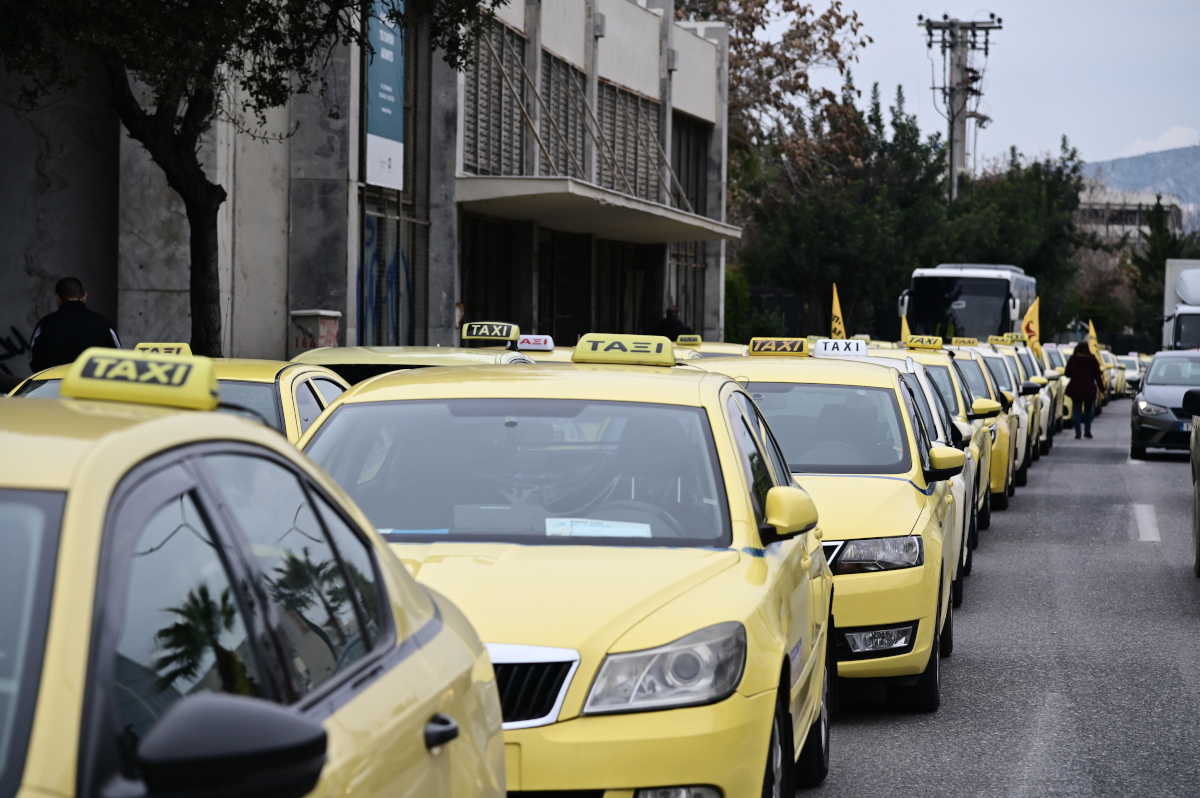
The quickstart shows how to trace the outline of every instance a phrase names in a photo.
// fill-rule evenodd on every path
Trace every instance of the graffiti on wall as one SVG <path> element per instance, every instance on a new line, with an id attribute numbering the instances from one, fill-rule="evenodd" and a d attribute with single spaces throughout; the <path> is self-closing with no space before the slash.
<path id="1" fill-rule="evenodd" d="M 0 375 L 12 376 L 13 372 L 7 362 L 15 358 L 29 355 L 29 343 L 20 331 L 14 326 L 10 326 L 10 335 L 6 336 L 0 335 Z"/>

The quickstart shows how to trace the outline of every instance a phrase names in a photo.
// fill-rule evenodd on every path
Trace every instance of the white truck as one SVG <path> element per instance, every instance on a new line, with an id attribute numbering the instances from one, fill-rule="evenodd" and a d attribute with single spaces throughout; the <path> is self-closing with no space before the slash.
<path id="1" fill-rule="evenodd" d="M 934 268 L 921 268 L 914 270 L 909 288 L 902 293 L 898 304 L 899 316 L 906 317 L 912 334 L 939 335 L 947 340 L 955 336 L 974 337 L 986 342 L 988 336 L 1020 331 L 1024 315 L 1037 297 L 1037 280 L 1025 274 L 1022 269 L 1009 265 L 981 264 L 941 264 Z"/>
<path id="2" fill-rule="evenodd" d="M 1200 260 L 1167 259 L 1165 268 L 1162 349 L 1200 349 Z"/>

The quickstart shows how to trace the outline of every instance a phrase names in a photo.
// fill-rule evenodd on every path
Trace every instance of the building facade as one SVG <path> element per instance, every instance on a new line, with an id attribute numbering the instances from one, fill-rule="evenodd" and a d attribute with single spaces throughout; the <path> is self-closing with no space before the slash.
<path id="1" fill-rule="evenodd" d="M 724 242 L 740 234 L 725 222 L 728 33 L 722 23 L 678 24 L 670 0 L 510 0 L 477 43 L 472 64 L 457 73 L 432 48 L 420 22 L 404 31 L 372 23 L 373 58 L 351 47 L 335 54 L 326 98 L 301 95 L 270 114 L 265 127 L 229 119 L 214 124 L 201 151 L 205 169 L 230 195 L 221 210 L 219 255 L 224 349 L 230 356 L 283 358 L 319 344 L 457 344 L 462 321 L 502 318 L 569 344 L 586 331 L 648 331 L 671 304 L 707 339 L 723 334 Z M 98 80 L 35 111 L 0 110 L 0 169 L 6 188 L 0 206 L 0 379 L 27 375 L 27 341 L 37 318 L 54 308 L 53 283 L 63 275 L 80 276 L 89 292 L 89 305 L 114 319 L 123 340 L 189 340 L 188 231 L 182 204 L 139 144 L 126 136 L 110 108 L 103 81 Z M 18 81 L 4 76 L 0 91 L 12 95 Z"/>

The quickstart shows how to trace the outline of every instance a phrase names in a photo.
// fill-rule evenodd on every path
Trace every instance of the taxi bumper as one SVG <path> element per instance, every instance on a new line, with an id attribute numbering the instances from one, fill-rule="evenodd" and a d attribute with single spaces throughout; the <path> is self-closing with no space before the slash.
<path id="1" fill-rule="evenodd" d="M 869 678 L 916 675 L 922 673 L 927 665 L 933 640 L 938 596 L 938 571 L 927 561 L 925 566 L 877 573 L 839 575 L 834 577 L 834 598 L 833 613 L 837 621 L 838 676 L 852 678 Z M 916 625 L 916 632 L 911 647 L 896 655 L 854 654 L 846 639 L 846 631 L 892 628 L 903 625 Z"/>
<path id="2" fill-rule="evenodd" d="M 605 791 L 606 798 L 631 798 L 638 788 L 713 785 L 725 796 L 760 796 L 775 705 L 774 690 L 747 697 L 738 693 L 713 705 L 618 715 L 582 716 L 541 727 L 505 731 L 506 760 L 509 795 L 545 791 Z"/>

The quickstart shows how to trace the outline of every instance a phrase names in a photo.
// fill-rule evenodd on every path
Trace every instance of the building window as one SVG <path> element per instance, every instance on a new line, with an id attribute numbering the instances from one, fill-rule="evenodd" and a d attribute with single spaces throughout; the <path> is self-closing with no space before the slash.
<path id="1" fill-rule="evenodd" d="M 586 113 L 585 74 L 567 62 L 543 50 L 540 136 L 550 157 L 550 163 L 543 156 L 540 166 L 540 175 L 564 175 L 581 179 L 586 177 L 580 172 L 584 159 L 584 145 L 586 134 L 585 119 Z"/>
<path id="2" fill-rule="evenodd" d="M 603 138 L 597 158 L 600 186 L 633 195 L 652 202 L 659 202 L 661 185 L 659 177 L 660 151 L 658 146 L 660 103 L 602 81 L 599 85 L 598 118 Z"/>
<path id="3" fill-rule="evenodd" d="M 367 186 L 363 192 L 363 224 L 362 247 L 358 279 L 359 287 L 359 321 L 358 344 L 363 345 L 408 345 L 416 342 L 415 276 L 413 272 L 413 253 L 414 225 L 402 216 L 399 191 Z"/>
<path id="4" fill-rule="evenodd" d="M 713 126 L 684 114 L 674 112 L 672 122 L 672 164 L 678 183 L 672 185 L 672 197 L 674 206 L 704 216 L 708 216 L 707 199 L 708 188 L 709 152 Z"/>
<path id="5" fill-rule="evenodd" d="M 498 22 L 493 22 L 475 44 L 472 64 L 468 69 L 465 83 L 463 164 L 467 172 L 480 175 L 523 175 L 526 125 L 518 100 L 523 102 L 525 81 L 522 71 L 526 40 L 514 30 Z"/>
<path id="6" fill-rule="evenodd" d="M 678 242 L 670 244 L 670 269 L 667 295 L 670 303 L 678 307 L 681 319 L 697 333 L 701 333 L 704 327 L 705 301 L 705 281 L 707 261 L 707 242 Z"/>
<path id="7" fill-rule="evenodd" d="M 614 241 L 601 240 L 597 242 L 596 283 L 596 320 L 595 329 L 615 333 L 649 333 L 663 316 L 663 299 L 664 247 L 660 245 L 640 245 Z"/>

